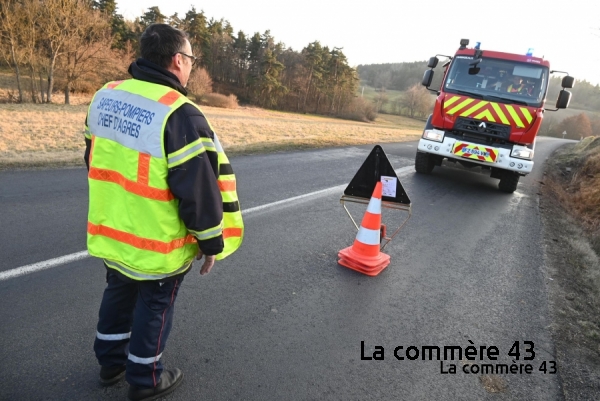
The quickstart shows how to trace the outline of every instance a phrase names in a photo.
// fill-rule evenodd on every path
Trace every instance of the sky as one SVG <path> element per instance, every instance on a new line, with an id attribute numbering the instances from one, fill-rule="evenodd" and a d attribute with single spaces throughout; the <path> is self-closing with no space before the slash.
<path id="1" fill-rule="evenodd" d="M 529 48 L 534 48 L 534 55 L 550 61 L 551 69 L 565 71 L 579 80 L 585 79 L 595 85 L 600 83 L 600 32 L 599 5 L 594 5 L 595 0 L 573 0 L 558 3 L 535 0 L 451 0 L 406 1 L 402 0 L 369 0 L 357 1 L 311 0 L 293 1 L 271 0 L 208 0 L 204 1 L 184 0 L 117 0 L 117 12 L 130 20 L 142 15 L 149 7 L 158 6 L 162 14 L 170 16 L 177 12 L 181 18 L 193 6 L 199 11 L 203 10 L 207 19 L 228 20 L 236 33 L 241 30 L 248 35 L 269 30 L 277 42 L 282 42 L 289 48 L 300 51 L 310 43 L 317 40 L 324 46 L 342 48 L 351 65 L 422 61 L 437 54 L 451 55 L 458 49 L 461 38 L 470 39 L 471 46 L 480 41 L 482 49 L 525 54 Z"/>

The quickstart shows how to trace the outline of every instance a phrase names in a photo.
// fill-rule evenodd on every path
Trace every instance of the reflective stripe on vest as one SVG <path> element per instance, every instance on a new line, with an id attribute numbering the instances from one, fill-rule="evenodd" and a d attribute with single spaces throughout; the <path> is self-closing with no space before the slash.
<path id="1" fill-rule="evenodd" d="M 209 121 L 209 125 L 214 134 L 214 144 L 218 155 L 219 175 L 218 182 L 223 201 L 223 217 L 224 227 L 223 232 L 224 248 L 223 252 L 217 255 L 215 259 L 220 260 L 228 256 L 240 247 L 243 240 L 244 228 L 241 211 L 236 189 L 236 179 L 232 168 L 215 131 Z"/>
<path id="2" fill-rule="evenodd" d="M 244 228 L 242 216 L 236 189 L 236 178 L 232 168 L 222 146 L 214 129 L 207 119 L 210 128 L 214 135 L 214 139 L 206 138 L 199 138 L 203 146 L 203 150 L 198 152 L 208 151 L 217 152 L 219 175 L 217 182 L 222 196 L 223 204 L 223 217 L 222 232 L 224 243 L 224 248 L 222 253 L 216 255 L 216 260 L 221 260 L 234 252 L 240 247 L 243 240 Z M 169 167 L 175 166 L 188 160 L 192 157 L 187 151 L 184 159 L 182 155 L 184 152 L 180 150 L 167 156 L 169 163 Z M 206 230 L 201 233 L 193 232 L 199 239 L 208 239 L 217 236 L 210 230 Z M 197 108 L 203 114 L 201 108 L 182 95 L 180 95 L 183 100 Z M 189 145 L 199 149 L 199 145 L 195 142 Z"/>

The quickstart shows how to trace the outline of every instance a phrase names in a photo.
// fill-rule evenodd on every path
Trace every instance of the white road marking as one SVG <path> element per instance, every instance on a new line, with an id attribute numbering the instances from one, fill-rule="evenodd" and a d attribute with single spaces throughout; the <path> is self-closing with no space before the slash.
<path id="1" fill-rule="evenodd" d="M 83 251 L 68 255 L 21 267 L 2 272 L 0 272 L 0 281 L 6 280 L 12 278 L 39 271 L 58 266 L 64 264 L 76 261 L 82 259 L 87 258 L 89 255 L 87 251 Z"/>
<path id="2" fill-rule="evenodd" d="M 87 251 L 83 251 L 75 253 L 20 267 L 6 271 L 0 273 L 0 281 L 2 281 L 51 268 L 83 259 L 90 256 Z M 258 206 L 244 210 L 242 213 L 245 216 L 276 206 L 287 203 L 303 199 L 315 198 L 344 190 L 348 184 L 344 184 L 329 188 L 274 202 Z M 395 170 L 398 176 L 402 176 L 407 175 L 410 171 L 414 171 L 414 166 L 411 165 Z"/>

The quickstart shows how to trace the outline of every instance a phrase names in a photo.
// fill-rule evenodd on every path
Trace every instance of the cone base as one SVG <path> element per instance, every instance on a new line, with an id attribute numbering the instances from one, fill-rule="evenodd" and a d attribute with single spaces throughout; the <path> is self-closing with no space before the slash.
<path id="1" fill-rule="evenodd" d="M 343 266 L 370 276 L 376 276 L 390 264 L 390 256 L 381 252 L 376 256 L 371 257 L 358 254 L 352 250 L 352 246 L 341 250 L 338 254 L 339 259 L 338 263 Z"/>

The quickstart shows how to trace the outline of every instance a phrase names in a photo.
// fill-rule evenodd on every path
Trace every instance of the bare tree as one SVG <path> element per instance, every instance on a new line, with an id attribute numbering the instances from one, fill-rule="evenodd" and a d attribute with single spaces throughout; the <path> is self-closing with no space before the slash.
<path id="1" fill-rule="evenodd" d="M 108 19 L 98 11 L 84 6 L 84 4 L 79 4 L 71 13 L 70 18 L 77 20 L 77 24 L 72 29 L 65 33 L 65 37 L 62 54 L 58 61 L 57 66 L 64 78 L 65 105 L 70 103 L 70 92 L 75 82 L 83 77 L 91 75 L 104 63 L 109 63 L 116 55 L 111 49 L 111 44 L 113 40 Z M 79 0 L 74 3 L 83 3 Z"/>
<path id="2" fill-rule="evenodd" d="M 71 41 L 75 31 L 77 31 L 79 23 L 78 17 L 81 9 L 90 9 L 90 3 L 82 0 L 45 0 L 43 3 L 44 11 L 40 16 L 38 23 L 40 27 L 40 36 L 42 39 L 42 44 L 47 59 L 45 67 L 47 71 L 48 82 L 46 102 L 51 103 L 55 79 L 54 75 L 58 58 L 66 52 L 65 48 L 68 42 Z"/>
<path id="3" fill-rule="evenodd" d="M 196 100 L 207 94 L 212 92 L 212 80 L 205 68 L 199 67 L 193 70 L 188 81 L 187 88 L 192 94 L 196 96 Z"/>
<path id="4" fill-rule="evenodd" d="M 23 57 L 22 47 L 20 42 L 19 33 L 22 28 L 22 21 L 19 4 L 12 0 L 6 0 L 0 3 L 0 43 L 2 54 L 6 62 L 14 71 L 16 76 L 18 92 L 18 100 L 20 104 L 24 100 L 21 79 L 20 65 Z"/>
<path id="5" fill-rule="evenodd" d="M 20 34 L 22 38 L 23 49 L 25 56 L 24 62 L 28 65 L 30 73 L 30 81 L 31 101 L 35 103 L 44 101 L 44 95 L 42 85 L 38 87 L 35 80 L 38 73 L 41 73 L 40 66 L 41 55 L 39 49 L 39 39 L 41 35 L 39 21 L 43 12 L 43 5 L 40 1 L 34 0 L 22 0 L 20 10 L 22 18 L 21 30 Z M 42 95 L 38 98 L 38 89 Z"/>
<path id="6" fill-rule="evenodd" d="M 373 101 L 374 101 L 377 112 L 380 113 L 385 105 L 389 102 L 389 99 L 385 90 L 380 90 L 375 97 Z"/>
<path id="7" fill-rule="evenodd" d="M 412 119 L 416 116 L 423 116 L 430 110 L 432 101 L 428 90 L 418 84 L 412 86 L 405 92 L 400 100 L 400 105 L 404 108 L 408 110 L 408 114 Z"/>

